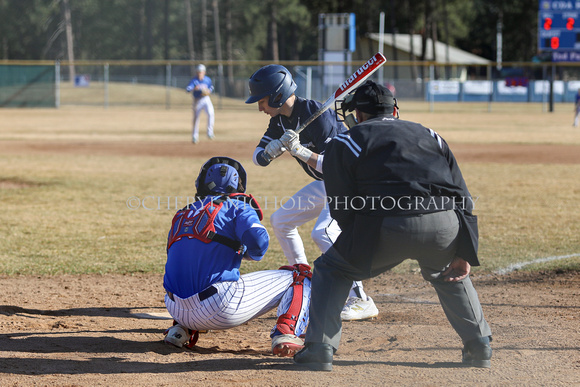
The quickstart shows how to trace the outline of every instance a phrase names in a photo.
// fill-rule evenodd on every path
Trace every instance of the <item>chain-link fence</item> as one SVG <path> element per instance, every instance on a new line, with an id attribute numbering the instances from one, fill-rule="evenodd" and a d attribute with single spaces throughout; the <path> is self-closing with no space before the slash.
<path id="1" fill-rule="evenodd" d="M 0 106 L 63 106 L 68 105 L 123 106 L 162 106 L 169 108 L 191 106 L 191 97 L 184 91 L 198 63 L 186 61 L 119 61 L 77 62 L 73 68 L 67 63 L 36 62 L 16 63 L 0 62 Z M 444 64 L 425 62 L 388 62 L 371 77 L 393 90 L 397 99 L 436 102 L 537 102 L 552 103 L 573 102 L 580 87 L 580 64 L 568 63 L 504 63 L 501 67 L 493 63 L 486 65 Z M 295 94 L 324 102 L 363 62 L 348 63 L 290 62 L 279 62 L 291 71 L 298 86 Z M 225 62 L 209 61 L 204 63 L 215 88 L 216 108 L 220 107 L 221 98 L 245 99 L 248 95 L 248 80 L 253 72 L 269 62 Z M 55 83 L 46 89 L 46 79 L 21 74 L 32 74 L 31 70 L 34 66 L 55 75 L 49 81 Z M 37 89 L 41 82 L 48 105 L 38 102 L 38 94 L 28 91 Z M 25 79 L 18 82 L 14 79 Z"/>

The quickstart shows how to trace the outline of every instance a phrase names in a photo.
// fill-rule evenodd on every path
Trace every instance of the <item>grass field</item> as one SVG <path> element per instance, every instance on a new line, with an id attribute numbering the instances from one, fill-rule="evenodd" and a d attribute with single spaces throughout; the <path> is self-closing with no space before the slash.
<path id="1" fill-rule="evenodd" d="M 191 110 L 185 105 L 170 110 L 160 107 L 90 107 L 66 106 L 59 109 L 0 109 L 0 198 L 2 205 L 0 216 L 0 274 L 52 275 L 62 273 L 163 272 L 166 234 L 174 212 L 194 194 L 194 180 L 200 166 L 208 158 L 199 151 L 211 143 L 202 141 L 198 146 L 189 145 Z M 539 258 L 580 253 L 580 205 L 580 164 L 469 162 L 459 162 L 472 194 L 477 199 L 476 212 L 480 221 L 480 256 L 483 266 L 476 269 L 484 272 Z M 490 114 L 487 104 L 435 104 L 435 112 L 429 112 L 429 104 L 400 101 L 402 118 L 421 122 L 437 131 L 453 146 L 463 144 L 547 144 L 580 145 L 580 129 L 571 127 L 573 117 L 571 104 L 557 105 L 554 113 L 542 112 L 542 104 L 494 104 Z M 249 175 L 248 192 L 268 200 L 265 224 L 271 230 L 267 218 L 275 208 L 274 200 L 282 200 L 310 181 L 290 157 L 283 157 L 267 168 L 255 167 L 251 162 L 252 147 L 259 141 L 269 118 L 241 101 L 224 99 L 216 113 L 216 140 L 212 145 L 225 154 L 239 149 L 245 156 L 239 158 Z M 125 144 L 128 149 L 144 144 L 159 144 L 191 147 L 190 153 L 141 155 L 129 152 L 83 151 L 86 144 Z M 252 266 L 251 270 L 278 267 L 286 262 L 271 231 L 272 240 L 267 259 Z M 580 268 L 580 258 L 574 257 L 545 264 L 528 266 L 527 270 L 554 268 Z M 309 236 L 311 225 L 307 224 L 301 231 L 309 257 L 312 261 L 319 254 Z M 33 151 L 47 145 L 78 147 L 78 151 Z M 399 271 L 415 270 L 415 265 L 411 261 L 395 269 Z M 123 90 L 124 98 L 131 98 L 131 90 Z M 66 96 L 65 100 L 74 101 L 74 96 Z M 138 208 L 129 208 L 138 202 Z"/>

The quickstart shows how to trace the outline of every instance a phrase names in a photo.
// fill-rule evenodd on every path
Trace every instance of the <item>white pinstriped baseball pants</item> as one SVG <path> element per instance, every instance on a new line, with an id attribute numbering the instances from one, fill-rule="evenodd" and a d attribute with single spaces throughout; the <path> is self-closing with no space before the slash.
<path id="1" fill-rule="evenodd" d="M 218 290 L 214 295 L 200 302 L 197 294 L 184 299 L 180 299 L 177 295 L 173 295 L 174 300 L 170 299 L 168 295 L 165 296 L 165 304 L 170 315 L 180 324 L 192 330 L 223 330 L 238 326 L 264 314 L 278 306 L 277 317 L 288 311 L 293 295 L 293 272 L 288 270 L 265 270 L 242 275 L 238 281 L 219 282 L 212 285 Z M 309 317 L 310 291 L 310 279 L 304 279 L 302 305 L 295 333 L 298 337 L 305 332 Z"/>

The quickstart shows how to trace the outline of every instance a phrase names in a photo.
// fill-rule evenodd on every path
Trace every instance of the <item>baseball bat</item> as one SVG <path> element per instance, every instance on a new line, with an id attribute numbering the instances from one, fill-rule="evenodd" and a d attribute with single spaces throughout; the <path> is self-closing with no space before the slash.
<path id="1" fill-rule="evenodd" d="M 318 110 L 309 117 L 296 131 L 296 133 L 300 133 L 304 129 L 333 105 L 336 100 L 343 97 L 360 86 L 364 81 L 384 64 L 387 60 L 382 53 L 378 52 L 350 76 L 321 106 Z"/>
<path id="2" fill-rule="evenodd" d="M 378 52 L 372 57 L 349 77 L 340 86 L 321 106 L 318 110 L 314 113 L 296 129 L 296 133 L 300 133 L 304 129 L 333 105 L 336 100 L 343 97 L 357 88 L 371 75 L 383 65 L 387 61 L 385 57 L 382 53 Z M 269 161 L 273 161 L 268 154 L 264 152 L 263 156 Z"/>

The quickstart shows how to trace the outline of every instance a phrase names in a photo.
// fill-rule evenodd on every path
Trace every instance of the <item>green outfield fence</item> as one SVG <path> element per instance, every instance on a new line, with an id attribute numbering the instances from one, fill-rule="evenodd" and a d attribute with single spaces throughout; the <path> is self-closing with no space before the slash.
<path id="1" fill-rule="evenodd" d="M 184 92 L 198 61 L 135 61 L 121 60 L 77 61 L 73 64 L 65 61 L 20 61 L 0 60 L 0 107 L 53 107 L 81 105 L 94 106 L 162 106 L 166 108 L 190 107 L 191 97 Z M 572 102 L 580 86 L 580 63 L 542 63 L 522 62 L 475 64 L 389 61 L 373 75 L 373 79 L 390 87 L 399 100 L 429 101 L 432 108 L 435 102 L 482 102 L 490 105 L 495 102 L 542 102 L 547 110 L 553 103 Z M 364 62 L 279 61 L 292 72 L 298 85 L 297 94 L 309 98 L 323 101 Z M 215 88 L 216 107 L 220 109 L 222 97 L 245 99 L 248 94 L 247 80 L 255 70 L 272 62 L 262 61 L 205 61 L 208 76 L 212 78 Z"/>
<path id="2" fill-rule="evenodd" d="M 58 96 L 56 92 L 57 88 L 57 74 L 55 73 L 57 66 L 53 65 L 9 65 L 0 65 L 0 107 L 56 107 Z"/>

